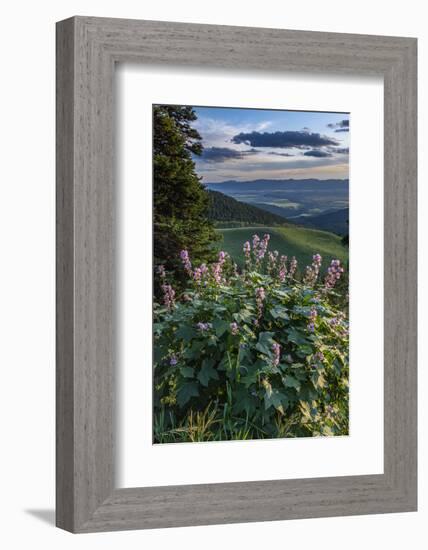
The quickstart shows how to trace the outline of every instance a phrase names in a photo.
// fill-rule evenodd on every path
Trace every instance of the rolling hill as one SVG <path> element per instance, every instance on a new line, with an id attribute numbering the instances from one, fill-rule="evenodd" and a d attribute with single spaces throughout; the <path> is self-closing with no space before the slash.
<path id="1" fill-rule="evenodd" d="M 223 236 L 222 248 L 229 253 L 236 263 L 242 267 L 244 262 L 243 251 L 244 242 L 252 240 L 253 235 L 257 233 L 261 237 L 266 233 L 270 234 L 269 250 L 275 250 L 289 257 L 296 256 L 301 271 L 311 263 L 313 254 L 319 253 L 324 257 L 323 265 L 325 269 L 332 259 L 339 259 L 346 263 L 348 259 L 348 248 L 342 244 L 340 236 L 329 232 L 296 225 L 288 222 L 283 217 L 225 195 L 216 191 L 208 191 L 209 201 L 209 219 L 214 222 L 218 232 Z"/>
<path id="2" fill-rule="evenodd" d="M 297 218 L 293 218 L 293 221 L 304 226 L 329 231 L 342 236 L 349 234 L 349 208 L 339 210 L 315 216 L 301 216 Z"/>
<path id="3" fill-rule="evenodd" d="M 317 216 L 324 213 L 348 208 L 349 200 L 349 180 L 322 180 L 314 179 L 292 180 L 276 180 L 260 179 L 251 181 L 237 181 L 233 180 L 206 184 L 207 189 L 220 192 L 234 198 L 239 201 L 253 205 L 285 218 L 289 221 L 302 215 L 309 216 Z"/>
<path id="4" fill-rule="evenodd" d="M 290 227 L 252 227 L 221 229 L 217 230 L 223 235 L 223 249 L 229 253 L 236 263 L 240 266 L 244 264 L 243 249 L 244 242 L 250 241 L 256 232 L 261 237 L 266 233 L 270 234 L 269 250 L 275 250 L 289 257 L 296 256 L 301 270 L 312 262 L 312 256 L 319 252 L 323 258 L 323 265 L 325 269 L 332 259 L 339 259 L 343 262 L 348 262 L 348 248 L 342 245 L 340 237 L 331 233 L 302 227 Z"/>
<path id="5" fill-rule="evenodd" d="M 286 223 L 284 217 L 274 214 L 250 204 L 239 201 L 218 191 L 208 191 L 209 201 L 208 218 L 213 221 L 218 225 L 229 227 L 232 225 L 282 225 Z"/>

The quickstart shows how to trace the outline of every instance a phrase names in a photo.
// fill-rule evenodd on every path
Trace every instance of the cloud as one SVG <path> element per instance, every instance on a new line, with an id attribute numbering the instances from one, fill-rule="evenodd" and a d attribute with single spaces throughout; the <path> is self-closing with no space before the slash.
<path id="1" fill-rule="evenodd" d="M 204 161 L 210 163 L 215 163 L 224 162 L 228 160 L 239 160 L 245 158 L 246 156 L 253 155 L 258 153 L 258 151 L 254 149 L 245 150 L 243 151 L 235 149 L 224 147 L 208 147 L 203 150 L 202 154 L 199 158 Z"/>
<path id="2" fill-rule="evenodd" d="M 241 132 L 233 137 L 231 141 L 236 144 L 245 143 L 255 147 L 290 148 L 304 149 L 310 147 L 317 147 L 331 145 L 339 145 L 339 142 L 329 137 L 323 136 L 318 133 L 312 133 L 305 131 L 279 131 L 270 133 L 268 132 L 261 133 L 257 131 L 253 131 L 248 133 Z"/>
<path id="3" fill-rule="evenodd" d="M 230 143 L 232 138 L 240 132 L 263 131 L 267 129 L 273 122 L 267 121 L 262 121 L 254 126 L 254 123 L 248 124 L 243 124 L 235 125 L 223 120 L 215 118 L 210 118 L 203 115 L 194 122 L 193 125 L 203 137 L 204 141 L 204 145 L 212 147 L 225 147 L 225 144 Z"/>
<path id="4" fill-rule="evenodd" d="M 281 153 L 273 151 L 271 151 L 267 153 L 270 155 L 273 155 L 283 157 L 291 157 L 296 156 L 290 153 Z"/>
<path id="5" fill-rule="evenodd" d="M 304 156 L 308 156 L 318 158 L 332 157 L 332 154 L 326 151 L 320 150 L 309 150 L 304 153 Z"/>
<path id="6" fill-rule="evenodd" d="M 337 154 L 345 154 L 345 155 L 349 154 L 349 147 L 328 147 L 324 149 L 330 153 Z"/>
<path id="7" fill-rule="evenodd" d="M 345 119 L 336 123 L 331 123 L 327 124 L 327 128 L 335 129 L 335 132 L 349 132 L 349 119 Z"/>

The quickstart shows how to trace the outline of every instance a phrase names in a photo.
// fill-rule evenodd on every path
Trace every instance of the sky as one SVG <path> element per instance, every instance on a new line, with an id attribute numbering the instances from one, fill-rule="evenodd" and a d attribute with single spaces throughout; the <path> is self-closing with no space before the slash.
<path id="1" fill-rule="evenodd" d="M 228 180 L 245 181 L 260 179 L 304 179 L 308 178 L 327 179 L 347 179 L 349 175 L 349 113 L 339 113 L 207 107 L 193 107 L 198 119 L 191 124 L 200 132 L 204 149 L 202 156 L 195 156 L 196 171 L 203 179 L 204 183 L 220 182 Z"/>

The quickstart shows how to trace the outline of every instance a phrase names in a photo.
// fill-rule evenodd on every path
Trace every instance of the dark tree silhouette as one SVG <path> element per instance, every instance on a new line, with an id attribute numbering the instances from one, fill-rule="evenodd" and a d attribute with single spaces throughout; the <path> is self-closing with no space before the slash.
<path id="1" fill-rule="evenodd" d="M 182 249 L 187 249 L 194 262 L 210 261 L 215 253 L 213 244 L 218 238 L 211 222 L 207 219 L 208 205 L 208 195 L 200 179 L 196 173 L 192 155 L 200 155 L 202 151 L 201 136 L 191 124 L 197 117 L 192 107 L 171 105 L 156 105 L 153 110 L 153 166 L 154 190 L 153 194 L 154 216 L 154 265 L 164 264 L 167 270 L 176 270 L 179 263 L 179 254 Z"/>

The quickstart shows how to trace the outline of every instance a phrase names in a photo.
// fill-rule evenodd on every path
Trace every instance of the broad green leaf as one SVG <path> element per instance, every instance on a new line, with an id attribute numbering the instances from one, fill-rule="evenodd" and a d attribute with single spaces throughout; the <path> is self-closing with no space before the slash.
<path id="1" fill-rule="evenodd" d="M 239 388 L 236 392 L 234 396 L 233 410 L 234 414 L 238 414 L 244 412 L 249 415 L 252 415 L 256 409 L 256 406 L 254 402 L 254 397 L 251 396 L 247 390 L 243 388 Z"/>
<path id="2" fill-rule="evenodd" d="M 194 376 L 194 369 L 190 367 L 180 367 L 180 372 L 184 377 L 189 378 L 193 378 Z"/>
<path id="3" fill-rule="evenodd" d="M 197 383 L 193 382 L 189 382 L 182 385 L 177 393 L 177 402 L 180 407 L 182 407 L 193 397 L 197 397 L 199 394 Z"/>
<path id="4" fill-rule="evenodd" d="M 217 371 L 213 368 L 212 363 L 204 360 L 202 367 L 197 376 L 198 379 L 203 386 L 208 386 L 209 382 L 211 379 L 218 380 L 219 378 Z"/>
<path id="5" fill-rule="evenodd" d="M 301 384 L 297 379 L 290 375 L 285 375 L 283 378 L 283 383 L 285 387 L 295 388 L 295 389 L 299 390 L 301 385 Z"/>
<path id="6" fill-rule="evenodd" d="M 309 343 L 304 334 L 304 333 L 294 328 L 291 328 L 286 332 L 288 340 L 300 346 Z"/>
<path id="7" fill-rule="evenodd" d="M 213 323 L 213 327 L 217 336 L 220 337 L 227 331 L 230 329 L 230 323 L 227 322 L 223 320 L 215 320 Z"/>
<path id="8" fill-rule="evenodd" d="M 313 352 L 313 348 L 309 345 L 302 344 L 304 345 L 300 345 L 298 350 L 300 354 L 306 357 L 307 356 L 312 354 Z"/>
<path id="9" fill-rule="evenodd" d="M 289 320 L 289 316 L 287 312 L 285 307 L 281 306 L 277 306 L 273 308 L 270 311 L 271 316 L 275 319 L 279 318 L 285 320 Z"/>
<path id="10" fill-rule="evenodd" d="M 262 353 L 266 355 L 271 355 L 272 351 L 272 346 L 274 342 L 272 338 L 274 334 L 273 332 L 261 332 L 259 335 L 258 343 L 256 345 L 256 349 Z"/>
<path id="11" fill-rule="evenodd" d="M 318 398 L 318 394 L 315 389 L 311 383 L 304 383 L 301 387 L 299 393 L 299 397 L 300 401 L 311 402 Z"/>
<path id="12" fill-rule="evenodd" d="M 272 406 L 283 414 L 284 412 L 284 405 L 286 406 L 287 399 L 285 395 L 278 390 L 274 388 L 270 388 L 265 390 L 264 400 L 265 410 L 269 409 Z"/>
<path id="13" fill-rule="evenodd" d="M 239 313 L 235 313 L 232 317 L 238 322 L 244 321 L 247 322 L 251 321 L 254 315 L 254 311 L 244 308 L 246 309 L 242 309 Z"/>
<path id="14" fill-rule="evenodd" d="M 183 353 L 183 357 L 186 359 L 198 359 L 200 355 L 200 353 L 203 348 L 205 344 L 203 341 L 193 341 L 190 347 L 186 348 Z"/>
<path id="15" fill-rule="evenodd" d="M 246 368 L 246 374 L 243 376 L 241 376 L 240 382 L 246 386 L 247 388 L 256 382 L 258 378 L 259 371 L 259 367 L 255 364 L 247 366 Z"/>
<path id="16" fill-rule="evenodd" d="M 168 353 L 168 349 L 161 346 L 159 346 L 155 345 L 153 350 L 154 358 L 153 356 L 154 362 L 159 363 Z"/>
<path id="17" fill-rule="evenodd" d="M 316 371 L 312 373 L 311 378 L 313 384 L 317 389 L 325 387 L 326 383 L 325 379 L 322 373 L 318 371 Z"/>
<path id="18" fill-rule="evenodd" d="M 189 342 L 196 336 L 196 332 L 193 328 L 186 325 L 184 325 L 177 329 L 177 330 L 175 334 L 176 338 L 184 340 L 185 342 Z"/>

